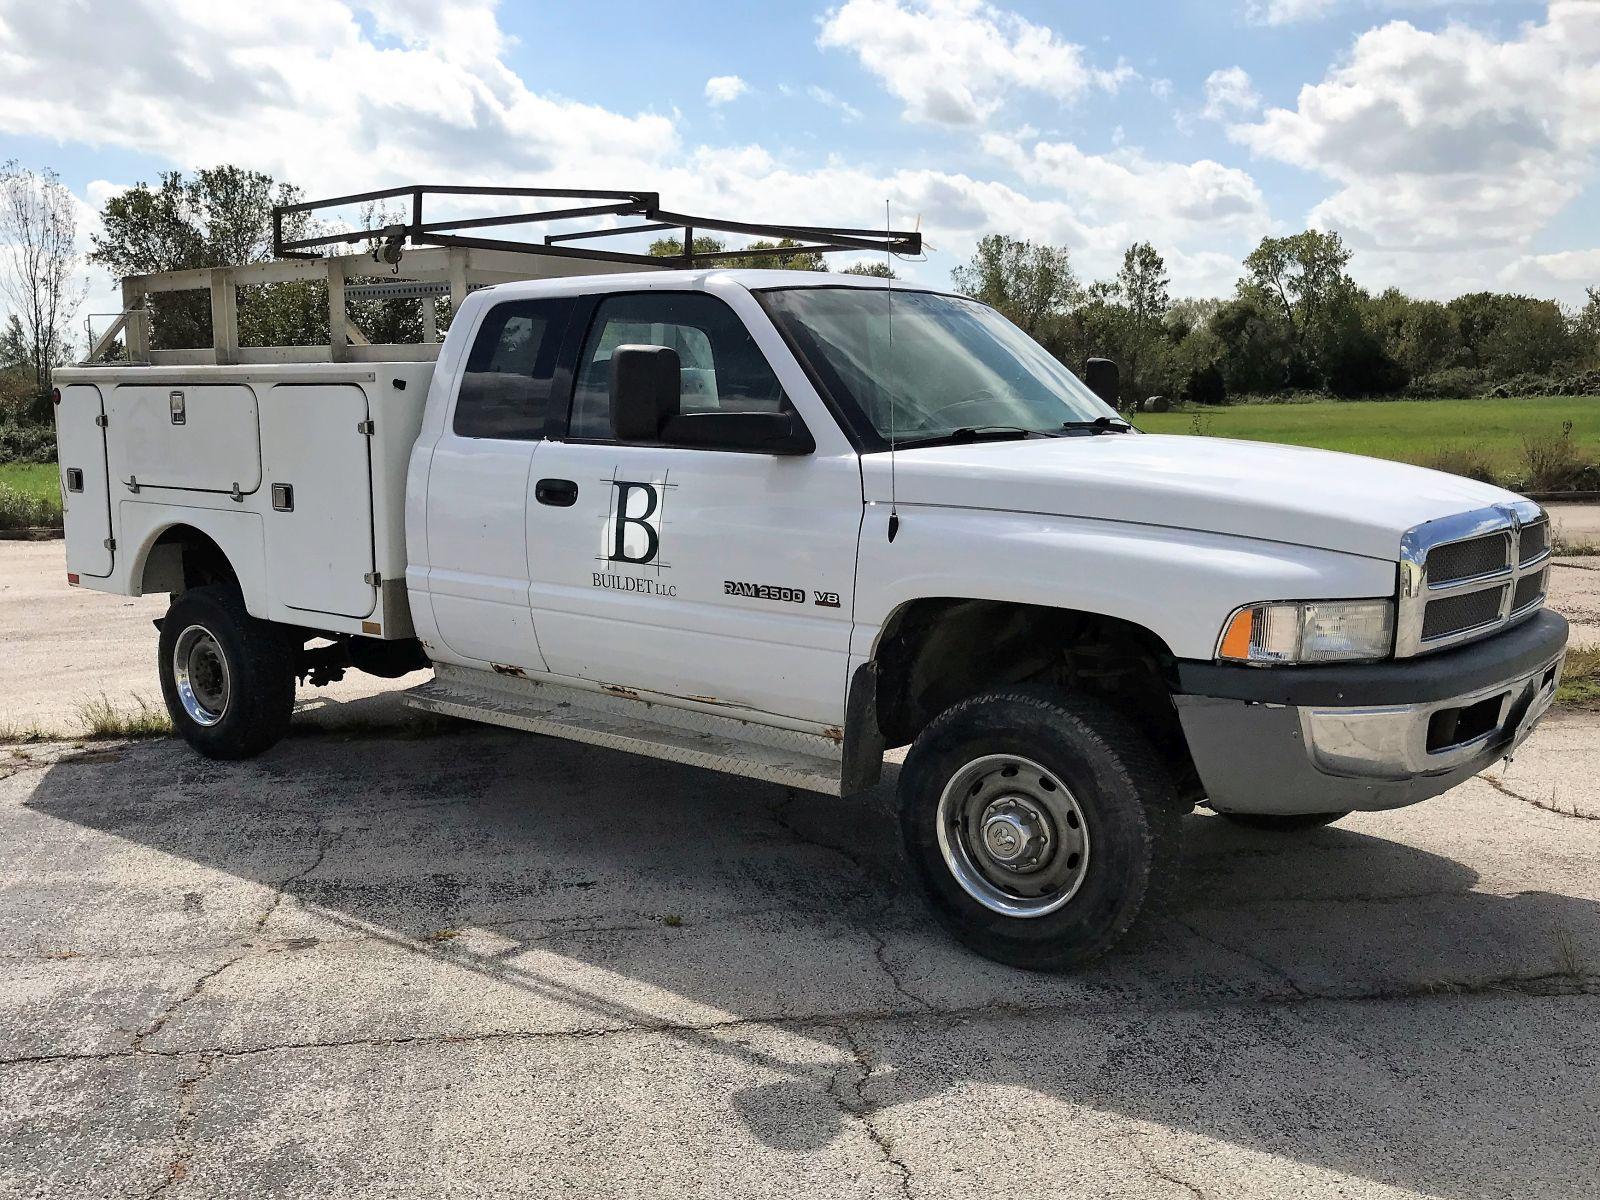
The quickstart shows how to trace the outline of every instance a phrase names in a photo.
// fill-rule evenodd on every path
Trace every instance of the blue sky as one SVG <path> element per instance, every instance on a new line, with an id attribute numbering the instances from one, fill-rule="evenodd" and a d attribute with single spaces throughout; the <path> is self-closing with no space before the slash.
<path id="1" fill-rule="evenodd" d="M 1576 302 L 1600 277 L 1600 3 L 1593 0 L 1189 0 L 1116 4 L 902 0 L 492 5 L 484 0 L 414 0 L 214 4 L 214 0 L 65 0 L 52 4 L 0 0 L 0 157 L 56 169 L 82 202 L 85 232 L 108 193 L 164 170 L 232 161 L 296 181 L 311 195 L 413 182 L 538 184 L 656 189 L 672 207 L 738 218 L 876 225 L 888 199 L 897 225 L 919 221 L 933 250 L 901 273 L 939 283 L 985 231 L 1067 244 L 1084 279 L 1110 275 L 1129 241 L 1148 238 L 1167 258 L 1177 294 L 1229 292 L 1241 257 L 1261 236 L 1313 226 L 1337 229 L 1356 250 L 1355 274 L 1368 285 L 1442 296 L 1477 287 L 1509 288 Z M 109 280 L 94 279 L 96 302 L 109 301 Z"/>

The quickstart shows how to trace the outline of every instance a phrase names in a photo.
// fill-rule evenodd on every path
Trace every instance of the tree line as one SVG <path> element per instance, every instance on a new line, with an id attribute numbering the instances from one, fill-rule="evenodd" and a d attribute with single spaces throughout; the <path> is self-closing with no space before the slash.
<path id="1" fill-rule="evenodd" d="M 982 239 L 970 261 L 954 271 L 955 288 L 1000 309 L 1071 367 L 1092 355 L 1111 357 L 1123 366 L 1124 396 L 1162 396 L 1215 405 L 1243 395 L 1273 396 L 1303 390 L 1343 397 L 1409 395 L 1429 398 L 1481 394 L 1600 394 L 1600 288 L 1589 287 L 1585 305 L 1569 310 L 1554 301 L 1507 293 L 1475 291 L 1444 302 L 1412 297 L 1393 287 L 1373 295 L 1347 272 L 1351 253 L 1336 233 L 1310 230 L 1284 237 L 1266 237 L 1245 257 L 1233 297 L 1171 300 L 1165 261 L 1147 241 L 1128 246 L 1116 277 L 1082 285 L 1072 271 L 1069 250 L 995 235 Z"/>
<path id="2" fill-rule="evenodd" d="M 1342 396 L 1459 396 L 1486 392 L 1600 394 L 1600 287 L 1591 287 L 1581 308 L 1508 292 L 1474 292 L 1443 302 L 1412 297 L 1394 288 L 1372 295 L 1349 275 L 1350 252 L 1336 233 L 1308 230 L 1285 237 L 1266 237 L 1244 258 L 1233 296 L 1208 299 L 1172 299 L 1166 262 L 1149 241 L 1129 245 L 1113 278 L 1080 282 L 1068 248 L 994 234 L 981 238 L 970 259 L 951 272 L 954 289 L 994 306 L 1075 370 L 1090 356 L 1111 357 L 1122 366 L 1125 398 L 1159 396 L 1213 405 L 1243 396 L 1312 391 Z M 0 329 L 0 421 L 48 421 L 48 374 L 82 344 L 75 334 L 86 260 L 119 276 L 262 261 L 271 255 L 271 207 L 301 200 L 299 188 L 229 164 L 187 175 L 171 171 L 107 199 L 86 255 L 77 246 L 74 200 L 54 173 L 29 171 L 10 161 L 0 168 L 0 296 L 9 311 Z M 318 344 L 328 337 L 325 287 L 319 282 L 240 289 L 240 338 L 243 345 Z M 210 344 L 209 300 L 199 292 L 154 295 L 153 345 L 159 348 Z M 351 301 L 352 318 L 376 343 L 419 340 L 422 320 L 414 301 Z M 771 252 L 728 264 L 802 270 L 827 270 L 824 258 L 786 240 L 739 247 Z M 404 220 L 403 215 L 372 207 L 361 214 L 362 229 Z M 846 268 L 848 273 L 893 277 L 886 262 L 866 260 Z M 696 257 L 713 262 L 725 243 L 699 236 L 693 246 Z M 657 257 L 681 256 L 681 240 L 667 238 L 650 245 Z M 288 237 L 307 236 L 311 220 L 303 214 L 291 219 Z"/>

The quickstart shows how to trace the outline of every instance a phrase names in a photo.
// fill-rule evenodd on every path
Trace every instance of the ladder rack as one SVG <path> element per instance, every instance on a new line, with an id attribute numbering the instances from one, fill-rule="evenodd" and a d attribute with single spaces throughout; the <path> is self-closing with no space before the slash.
<path id="1" fill-rule="evenodd" d="M 431 361 L 437 357 L 439 340 L 432 299 L 448 296 L 454 311 L 471 290 L 509 281 L 637 270 L 679 269 L 724 264 L 735 266 L 742 260 L 844 252 L 920 255 L 919 232 L 758 223 L 695 216 L 661 209 L 657 193 L 611 190 L 412 185 L 276 206 L 273 213 L 273 261 L 130 276 L 121 280 L 122 310 L 93 342 L 85 365 L 102 361 L 121 337 L 130 362 L 157 365 L 218 365 L 255 363 Z M 327 345 L 240 346 L 238 328 L 238 287 L 317 281 L 326 286 L 330 337 Z M 210 347 L 152 349 L 150 295 L 183 291 L 209 292 L 212 336 Z M 347 315 L 348 299 L 422 299 L 423 341 L 374 345 Z M 315 229 L 318 211 L 403 199 L 410 202 L 408 222 L 285 238 L 286 224 L 302 214 Z M 491 215 L 428 220 L 424 211 L 429 197 L 472 197 L 585 203 L 512 211 Z M 658 256 L 590 244 L 601 240 L 649 233 L 677 234 L 683 247 L 678 255 Z M 790 243 L 780 249 L 743 247 L 694 253 L 696 235 L 718 233 Z M 461 231 L 537 225 L 548 230 L 538 242 L 469 235 Z M 370 251 L 337 254 L 335 248 L 366 243 Z"/>

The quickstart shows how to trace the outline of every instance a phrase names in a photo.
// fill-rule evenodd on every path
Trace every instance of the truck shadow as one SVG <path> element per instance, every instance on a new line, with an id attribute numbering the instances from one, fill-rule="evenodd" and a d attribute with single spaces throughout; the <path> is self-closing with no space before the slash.
<path id="1" fill-rule="evenodd" d="M 1161 1125 L 1206 1154 L 1214 1142 L 1438 1196 L 1583 1192 L 1592 1187 L 1572 1115 L 1593 1110 L 1594 1092 L 1548 1105 L 1552 1092 L 1593 1087 L 1594 1019 L 1506 1012 L 1506 996 L 1577 991 L 1600 954 L 1600 905 L 1552 893 L 1476 894 L 1477 871 L 1450 857 L 1339 827 L 1290 838 L 1246 832 L 1209 816 L 1189 820 L 1185 887 L 1172 918 L 1092 971 L 1057 979 L 1000 968 L 954 947 L 901 882 L 889 813 L 892 778 L 864 801 L 839 801 L 531 736 L 477 730 L 418 742 L 301 735 L 251 764 L 210 764 L 170 741 L 50 767 L 26 803 L 33 811 L 197 864 L 200 882 L 144 894 L 150 905 L 178 907 L 215 871 L 286 895 L 258 935 L 310 954 L 319 941 L 372 944 L 424 978 L 429 1013 L 449 1014 L 483 989 L 513 989 L 528 1013 L 578 1029 L 646 1028 L 732 1060 L 752 1081 L 729 1095 L 729 1110 L 762 1143 L 799 1153 L 827 1144 L 856 1119 L 908 1111 L 956 1091 L 979 1088 L 1015 1099 L 1023 1133 L 1054 1147 L 1069 1120 L 1078 1139 L 1128 1138 L 1128 1120 Z M 270 1028 L 303 1045 L 326 1031 L 296 1028 L 296 996 L 212 998 L 214 1026 Z M 768 1021 L 835 1051 L 828 1070 L 726 1031 Z M 356 996 L 364 959 L 351 955 L 337 973 Z"/>

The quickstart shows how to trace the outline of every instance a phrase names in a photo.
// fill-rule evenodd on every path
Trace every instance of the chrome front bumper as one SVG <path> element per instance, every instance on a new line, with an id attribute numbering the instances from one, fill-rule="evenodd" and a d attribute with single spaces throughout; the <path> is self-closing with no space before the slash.
<path id="1" fill-rule="evenodd" d="M 1326 774 L 1397 781 L 1449 771 L 1477 760 L 1488 749 L 1505 755 L 1522 742 L 1552 702 L 1559 683 L 1564 654 L 1520 678 L 1438 702 L 1357 708 L 1303 707 L 1298 709 L 1305 746 L 1314 765 Z M 1438 731 L 1467 712 L 1475 718 L 1461 737 Z"/>
<path id="2" fill-rule="evenodd" d="M 1512 752 L 1528 735 L 1554 699 L 1565 655 L 1565 622 L 1561 623 L 1559 642 L 1530 668 L 1524 665 L 1498 682 L 1481 683 L 1447 697 L 1381 704 L 1282 703 L 1192 694 L 1174 697 L 1194 762 L 1212 807 L 1225 811 L 1283 814 L 1386 809 L 1414 803 L 1442 793 Z"/>

